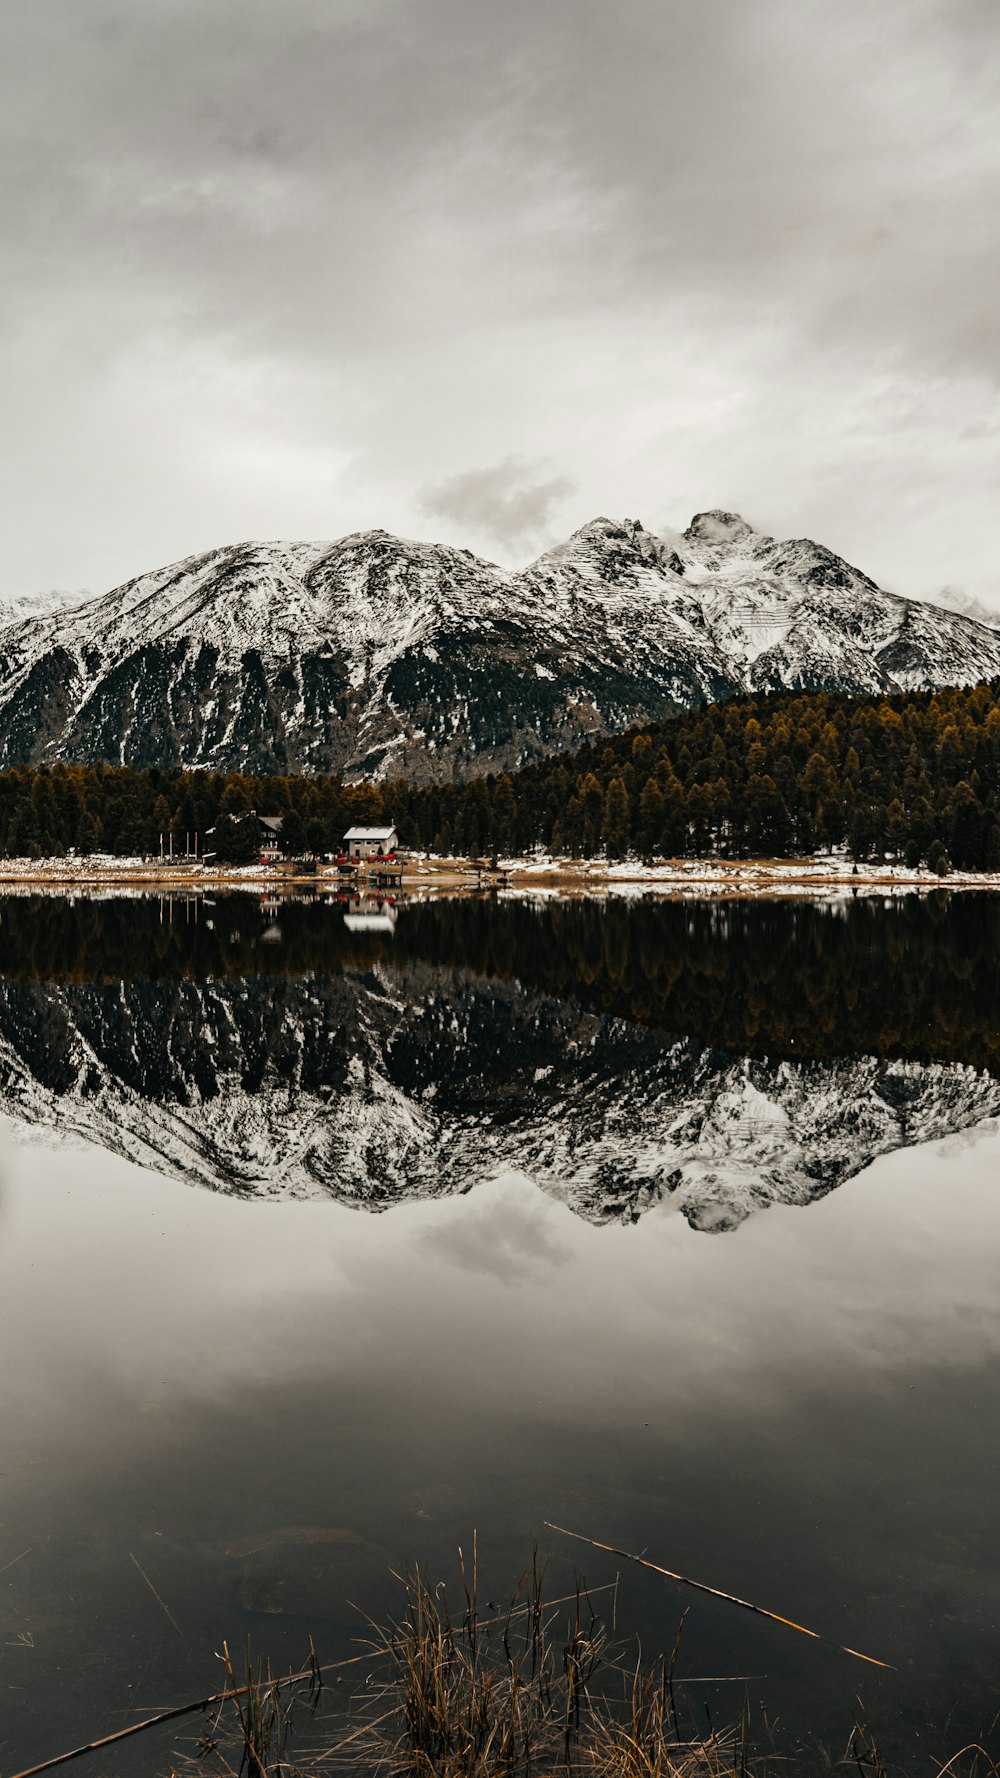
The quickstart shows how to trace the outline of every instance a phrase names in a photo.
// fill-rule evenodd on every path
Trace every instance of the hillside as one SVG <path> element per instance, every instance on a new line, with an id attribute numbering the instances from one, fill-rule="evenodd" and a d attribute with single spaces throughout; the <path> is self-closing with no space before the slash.
<path id="1" fill-rule="evenodd" d="M 404 846 L 463 855 L 549 851 L 559 855 L 671 857 L 804 856 L 820 848 L 844 846 L 854 857 L 975 870 L 1000 868 L 1000 679 L 971 688 L 870 699 L 823 693 L 746 697 L 593 743 L 512 774 L 489 774 L 462 785 L 422 787 L 401 780 L 350 784 L 335 775 L 244 775 L 191 771 L 56 765 L 0 771 L 0 856 L 48 857 L 68 851 L 128 855 L 207 845 L 229 861 L 253 861 L 260 851 L 257 824 L 246 812 L 283 814 L 282 843 L 288 852 L 334 852 L 352 822 L 395 822 Z"/>
<path id="2" fill-rule="evenodd" d="M 486 847 L 519 854 L 540 847 L 561 855 L 787 857 L 845 845 L 851 856 L 975 870 L 1000 868 L 1000 679 L 971 688 L 908 694 L 869 700 L 822 693 L 738 699 L 621 737 L 607 737 L 576 752 L 486 783 L 395 793 L 394 808 L 404 833 L 418 844 L 461 853 Z"/>
<path id="3" fill-rule="evenodd" d="M 25 614 L 0 613 L 0 765 L 68 760 L 163 767 L 183 765 L 249 772 L 335 772 L 352 779 L 406 777 L 415 783 L 462 782 L 485 770 L 512 770 L 539 758 L 700 704 L 784 688 L 866 694 L 971 683 L 1000 673 L 1000 632 L 970 616 L 890 594 L 827 549 L 806 539 L 779 543 L 728 512 L 699 513 L 684 532 L 657 538 L 635 521 L 595 520 L 522 572 L 511 573 L 461 550 L 367 531 L 330 543 L 245 543 L 185 559 L 81 604 L 47 603 Z"/>

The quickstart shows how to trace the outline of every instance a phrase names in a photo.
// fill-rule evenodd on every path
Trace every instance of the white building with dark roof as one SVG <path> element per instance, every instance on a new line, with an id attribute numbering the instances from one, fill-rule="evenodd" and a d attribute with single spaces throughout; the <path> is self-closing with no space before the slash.
<path id="1" fill-rule="evenodd" d="M 366 859 L 394 853 L 398 845 L 398 836 L 394 826 L 377 827 L 353 826 L 344 836 L 344 849 L 348 856 L 359 859 Z"/>

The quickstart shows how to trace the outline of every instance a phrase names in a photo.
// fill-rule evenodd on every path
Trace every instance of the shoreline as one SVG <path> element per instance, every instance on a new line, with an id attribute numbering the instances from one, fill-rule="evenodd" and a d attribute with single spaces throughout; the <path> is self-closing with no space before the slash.
<path id="1" fill-rule="evenodd" d="M 11 890 L 78 891 L 127 888 L 170 894 L 244 889 L 279 898 L 302 891 L 385 899 L 431 894 L 536 893 L 554 897 L 605 894 L 672 896 L 697 894 L 728 897 L 951 890 L 1000 891 L 1000 872 L 952 872 L 942 878 L 929 870 L 858 864 L 829 855 L 803 859 L 672 859 L 648 866 L 633 860 L 610 865 L 605 860 L 507 859 L 495 870 L 480 870 L 468 860 L 456 858 L 418 858 L 404 866 L 401 883 L 382 887 L 375 876 L 342 877 L 335 866 L 295 872 L 270 866 L 220 866 L 103 856 L 91 859 L 8 860 L 0 862 L 0 895 Z"/>

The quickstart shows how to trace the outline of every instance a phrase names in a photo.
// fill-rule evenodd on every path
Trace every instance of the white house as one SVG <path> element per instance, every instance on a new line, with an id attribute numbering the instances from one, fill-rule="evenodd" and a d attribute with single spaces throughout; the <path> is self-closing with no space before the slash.
<path id="1" fill-rule="evenodd" d="M 366 859 L 395 852 L 398 844 L 397 832 L 393 826 L 381 827 L 371 827 L 355 826 L 348 830 L 344 837 L 344 850 L 351 858 Z"/>

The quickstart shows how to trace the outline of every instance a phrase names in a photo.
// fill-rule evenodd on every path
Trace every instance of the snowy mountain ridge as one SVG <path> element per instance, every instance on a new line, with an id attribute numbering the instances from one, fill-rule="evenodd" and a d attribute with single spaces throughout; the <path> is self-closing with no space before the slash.
<path id="1" fill-rule="evenodd" d="M 81 604 L 61 604 L 0 623 L 0 765 L 66 758 L 144 765 L 186 764 L 252 770 L 337 770 L 351 777 L 404 774 L 418 781 L 462 779 L 484 769 L 508 769 L 597 734 L 664 717 L 700 701 L 785 688 L 870 693 L 963 684 L 1000 674 L 1000 632 L 970 615 L 888 593 L 820 544 L 767 537 L 730 512 L 698 513 L 684 532 L 656 537 L 635 520 L 596 519 L 518 574 L 459 549 L 369 531 L 328 543 L 244 543 L 188 558 Z"/>

